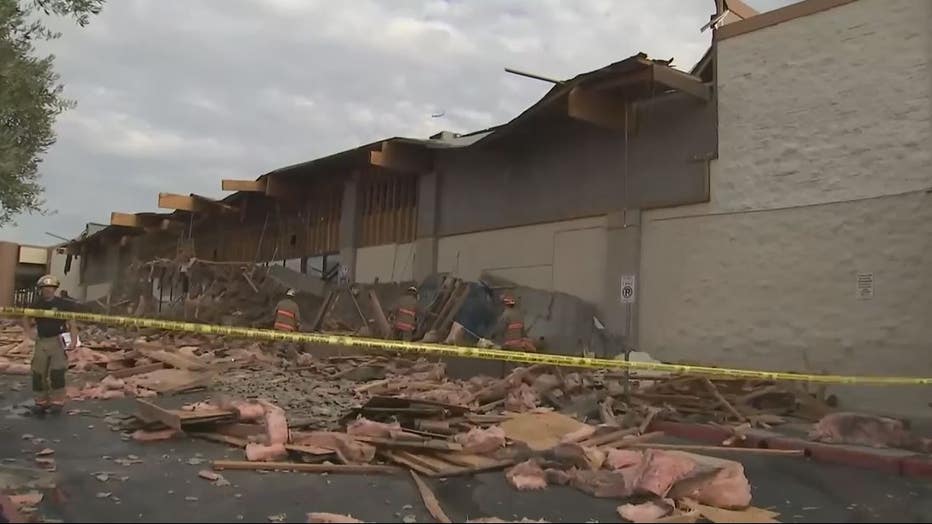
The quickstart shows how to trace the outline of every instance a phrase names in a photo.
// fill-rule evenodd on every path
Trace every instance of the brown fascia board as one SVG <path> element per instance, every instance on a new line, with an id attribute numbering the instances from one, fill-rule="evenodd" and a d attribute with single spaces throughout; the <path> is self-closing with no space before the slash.
<path id="1" fill-rule="evenodd" d="M 715 40 L 719 41 L 779 24 L 784 22 L 814 14 L 847 4 L 858 0 L 806 0 L 778 9 L 759 14 L 746 19 L 723 26 L 715 31 Z"/>

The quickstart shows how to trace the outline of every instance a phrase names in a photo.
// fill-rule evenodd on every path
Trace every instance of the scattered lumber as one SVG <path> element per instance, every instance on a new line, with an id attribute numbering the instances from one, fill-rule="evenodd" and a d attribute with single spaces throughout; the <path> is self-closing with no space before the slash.
<path id="1" fill-rule="evenodd" d="M 211 462 L 214 470 L 264 470 L 289 471 L 315 473 L 340 473 L 363 474 L 371 473 L 386 474 L 395 474 L 403 471 L 398 468 L 390 466 L 376 465 L 311 464 L 290 462 L 257 462 L 243 461 L 218 460 Z"/>
<path id="2" fill-rule="evenodd" d="M 426 508 L 433 518 L 438 522 L 446 524 L 452 523 L 452 521 L 445 513 L 439 503 L 435 495 L 421 478 L 413 470 L 410 473 L 419 491 Z"/>

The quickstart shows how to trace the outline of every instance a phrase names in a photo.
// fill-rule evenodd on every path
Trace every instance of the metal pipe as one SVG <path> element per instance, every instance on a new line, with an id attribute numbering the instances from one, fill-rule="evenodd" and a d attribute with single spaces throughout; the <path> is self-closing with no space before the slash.
<path id="1" fill-rule="evenodd" d="M 516 75 L 534 79 L 539 80 L 557 85 L 561 85 L 565 83 L 564 81 L 550 78 L 539 75 L 532 73 L 524 72 L 507 67 L 503 69 L 508 73 L 514 74 Z"/>

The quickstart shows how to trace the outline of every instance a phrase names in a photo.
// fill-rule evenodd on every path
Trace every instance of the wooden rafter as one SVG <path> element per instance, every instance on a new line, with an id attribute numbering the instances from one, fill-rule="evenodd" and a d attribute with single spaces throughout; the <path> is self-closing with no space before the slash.
<path id="1" fill-rule="evenodd" d="M 262 180 L 265 185 L 265 195 L 274 198 L 284 200 L 297 200 L 306 194 L 306 188 L 293 181 L 285 179 L 282 175 L 269 174 L 265 176 Z"/>
<path id="2" fill-rule="evenodd" d="M 168 193 L 159 193 L 158 207 L 165 209 L 171 209 L 179 211 L 198 212 L 207 212 L 211 211 L 232 212 L 237 211 L 237 207 L 202 196 L 194 194 L 188 195 L 183 195 Z"/>
<path id="3" fill-rule="evenodd" d="M 711 88 L 696 77 L 669 67 L 653 65 L 653 78 L 655 82 L 662 84 L 667 87 L 686 93 L 706 102 L 711 99 Z"/>
<path id="4" fill-rule="evenodd" d="M 624 129 L 627 121 L 630 132 L 633 130 L 633 116 L 630 105 L 624 98 L 604 92 L 575 87 L 569 92 L 567 108 L 568 115 L 572 118 L 610 129 Z"/>
<path id="5" fill-rule="evenodd" d="M 164 209 L 170 209 L 186 211 L 195 211 L 195 200 L 189 195 L 184 195 L 168 193 L 159 193 L 158 200 L 158 207 Z"/>
<path id="6" fill-rule="evenodd" d="M 118 212 L 112 212 L 111 214 L 110 225 L 117 226 L 137 228 L 144 225 L 137 214 Z"/>
<path id="7" fill-rule="evenodd" d="M 370 164 L 376 166 L 395 171 L 413 173 L 425 173 L 432 170 L 433 166 L 431 153 L 425 148 L 413 145 L 406 145 L 395 142 L 387 141 L 382 143 L 380 151 L 370 151 Z"/>
<path id="8" fill-rule="evenodd" d="M 222 191 L 255 192 L 265 193 L 266 189 L 266 180 L 265 178 L 257 180 L 248 180 L 226 179 L 222 179 Z"/>

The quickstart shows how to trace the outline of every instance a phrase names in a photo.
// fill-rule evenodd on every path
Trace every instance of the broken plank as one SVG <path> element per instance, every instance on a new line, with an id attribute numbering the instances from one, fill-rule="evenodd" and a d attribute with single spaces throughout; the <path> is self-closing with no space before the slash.
<path id="1" fill-rule="evenodd" d="M 742 510 L 729 510 L 701 504 L 690 499 L 683 499 L 682 504 L 694 511 L 698 512 L 704 519 L 717 524 L 735 524 L 744 523 L 767 524 L 780 522 L 776 518 L 780 514 L 767 510 L 751 506 Z"/>
<path id="2" fill-rule="evenodd" d="M 113 371 L 109 374 L 115 378 L 124 378 L 140 374 L 148 373 L 154 371 L 159 370 L 164 368 L 164 363 L 160 362 L 149 364 Z"/>
<path id="3" fill-rule="evenodd" d="M 328 449 L 316 446 L 312 446 L 289 444 L 285 445 L 286 450 L 318 456 L 339 454 L 337 450 Z"/>
<path id="4" fill-rule="evenodd" d="M 231 436 L 215 433 L 195 432 L 185 433 L 194 438 L 198 438 L 215 442 L 228 444 L 236 447 L 245 448 L 248 442 L 247 440 Z"/>
<path id="5" fill-rule="evenodd" d="M 410 462 L 415 463 L 425 468 L 425 471 L 432 471 L 424 474 L 431 476 L 437 476 L 457 469 L 456 467 L 438 458 L 427 455 L 420 454 L 416 454 L 412 452 L 400 450 L 393 451 L 394 455 Z"/>
<path id="6" fill-rule="evenodd" d="M 266 430 L 264 426 L 259 424 L 237 423 L 230 423 L 217 426 L 214 432 L 224 435 L 241 439 L 245 439 L 266 434 Z"/>
<path id="7" fill-rule="evenodd" d="M 166 427 L 181 431 L 181 418 L 178 413 L 173 411 L 164 409 L 149 402 L 136 398 L 136 407 L 140 418 L 147 422 L 162 422 Z"/>
<path id="8" fill-rule="evenodd" d="M 467 468 L 459 468 L 443 473 L 438 472 L 435 476 L 440 477 L 448 477 L 469 475 L 479 473 L 494 471 L 510 467 L 516 463 L 516 459 L 504 459 L 487 465 Z"/>
<path id="9" fill-rule="evenodd" d="M 381 473 L 390 474 L 401 473 L 400 469 L 392 466 L 374 465 L 341 465 L 313 464 L 286 462 L 260 462 L 218 460 L 211 462 L 214 470 L 265 470 L 292 471 L 314 473 Z"/>
<path id="10" fill-rule="evenodd" d="M 381 451 L 380 454 L 391 461 L 423 474 L 430 476 L 434 476 L 436 473 L 434 470 L 415 461 L 413 461 L 401 455 L 397 452 L 392 452 L 387 450 L 385 451 Z"/>
<path id="11" fill-rule="evenodd" d="M 627 448 L 639 444 L 647 443 L 651 440 L 664 436 L 663 431 L 657 431 L 643 434 L 635 437 L 633 436 L 624 437 L 618 440 L 606 443 L 606 444 L 598 447 L 604 451 L 611 449 Z"/>
<path id="12" fill-rule="evenodd" d="M 650 522 L 656 524 L 692 524 L 698 521 L 700 514 L 697 510 L 693 510 L 688 512 L 675 512 L 668 516 L 659 518 Z"/>
<path id="13" fill-rule="evenodd" d="M 493 465 L 497 462 L 495 459 L 481 455 L 462 453 L 437 453 L 438 457 L 454 465 L 467 468 L 486 467 Z"/>
<path id="14" fill-rule="evenodd" d="M 629 428 L 615 431 L 601 435 L 591 437 L 583 441 L 579 442 L 580 445 L 589 447 L 603 445 L 620 439 L 627 436 L 633 435 L 639 431 L 639 428 Z"/>
<path id="15" fill-rule="evenodd" d="M 174 353 L 163 350 L 154 350 L 139 348 L 138 351 L 150 359 L 157 360 L 175 368 L 190 371 L 200 371 L 206 369 L 207 365 L 203 362 L 197 359 Z"/>
<path id="16" fill-rule="evenodd" d="M 431 440 L 425 441 L 393 439 L 376 437 L 354 436 L 356 440 L 378 446 L 393 447 L 411 449 L 420 449 L 442 451 L 462 451 L 462 445 L 456 443 L 439 440 Z"/>
<path id="17" fill-rule="evenodd" d="M 195 389 L 206 388 L 213 382 L 213 374 L 205 373 L 187 382 L 168 388 L 157 390 L 160 393 L 164 395 L 173 395 L 194 390 Z"/>
<path id="18" fill-rule="evenodd" d="M 724 397 L 715 385 L 707 378 L 703 377 L 702 381 L 705 386 L 721 405 L 740 421 L 746 422 L 747 418 L 742 414 L 726 399 Z"/>
<path id="19" fill-rule="evenodd" d="M 686 451 L 738 453 L 777 456 L 804 456 L 806 451 L 801 449 L 795 450 L 771 449 L 763 448 L 752 448 L 717 446 L 691 445 L 667 444 L 655 444 L 643 442 L 636 442 L 622 446 L 632 448 L 644 448 Z"/>
<path id="20" fill-rule="evenodd" d="M 451 519 L 447 516 L 440 505 L 438 500 L 427 484 L 412 470 L 410 473 L 420 493 L 423 502 L 428 511 L 437 522 L 448 524 L 452 523 Z"/>

